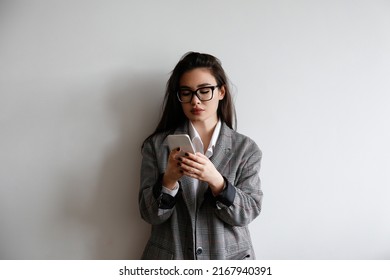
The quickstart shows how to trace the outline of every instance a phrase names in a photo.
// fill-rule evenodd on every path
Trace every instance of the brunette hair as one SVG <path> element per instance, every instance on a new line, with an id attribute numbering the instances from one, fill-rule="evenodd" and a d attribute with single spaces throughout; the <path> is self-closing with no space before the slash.
<path id="1" fill-rule="evenodd" d="M 166 86 L 166 90 L 163 105 L 163 111 L 162 116 L 155 130 L 144 142 L 155 135 L 160 133 L 164 133 L 167 135 L 173 133 L 175 129 L 184 124 L 187 120 L 182 108 L 182 106 L 177 97 L 177 93 L 179 89 L 179 84 L 181 76 L 186 72 L 198 68 L 208 68 L 214 77 L 219 87 L 224 86 L 225 88 L 225 95 L 223 99 L 219 101 L 217 112 L 217 115 L 222 122 L 226 123 L 227 126 L 235 130 L 236 126 L 236 116 L 228 79 L 222 67 L 219 59 L 209 54 L 194 52 L 187 52 L 180 60 L 173 70 Z"/>

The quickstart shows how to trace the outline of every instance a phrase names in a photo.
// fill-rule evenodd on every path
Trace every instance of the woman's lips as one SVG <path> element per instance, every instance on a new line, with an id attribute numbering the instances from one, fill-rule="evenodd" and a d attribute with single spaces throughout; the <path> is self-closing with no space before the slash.
<path id="1" fill-rule="evenodd" d="M 192 113 L 196 115 L 201 114 L 204 110 L 199 108 L 195 108 L 191 110 L 191 114 Z"/>

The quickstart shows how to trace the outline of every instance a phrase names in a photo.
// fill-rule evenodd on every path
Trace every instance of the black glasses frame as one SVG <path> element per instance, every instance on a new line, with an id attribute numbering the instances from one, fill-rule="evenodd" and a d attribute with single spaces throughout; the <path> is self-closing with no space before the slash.
<path id="1" fill-rule="evenodd" d="M 177 95 L 179 102 L 184 103 L 191 103 L 194 96 L 195 94 L 199 100 L 202 101 L 210 101 L 213 97 L 215 88 L 217 88 L 220 86 L 216 85 L 214 86 L 207 86 L 201 87 L 193 91 L 189 89 L 185 89 L 187 90 L 191 93 L 191 97 L 189 101 L 182 101 L 180 97 L 180 91 L 177 92 Z M 201 98 L 199 92 L 199 91 L 203 89 L 211 89 L 211 96 L 210 98 L 206 100 Z"/>

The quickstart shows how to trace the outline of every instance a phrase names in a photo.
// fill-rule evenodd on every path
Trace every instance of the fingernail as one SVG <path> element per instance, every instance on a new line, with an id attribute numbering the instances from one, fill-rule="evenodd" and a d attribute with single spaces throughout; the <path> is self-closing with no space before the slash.
<path id="1" fill-rule="evenodd" d="M 178 166 L 181 166 L 181 163 L 177 163 Z"/>
<path id="2" fill-rule="evenodd" d="M 179 147 L 175 150 L 180 151 L 180 147 Z"/>
<path id="3" fill-rule="evenodd" d="M 189 154 L 187 153 L 185 153 L 185 156 L 189 156 Z"/>
<path id="4" fill-rule="evenodd" d="M 183 159 L 179 157 L 178 159 L 179 161 L 183 161 Z"/>
<path id="5" fill-rule="evenodd" d="M 184 171 L 182 170 L 180 170 L 180 173 L 184 173 Z"/>

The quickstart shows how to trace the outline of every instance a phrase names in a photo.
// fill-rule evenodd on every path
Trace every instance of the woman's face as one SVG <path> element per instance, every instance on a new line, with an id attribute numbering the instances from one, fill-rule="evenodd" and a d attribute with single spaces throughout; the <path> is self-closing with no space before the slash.
<path id="1" fill-rule="evenodd" d="M 182 106 L 184 113 L 188 119 L 194 123 L 198 122 L 211 123 L 217 122 L 218 118 L 217 116 L 217 112 L 219 101 L 223 99 L 225 94 L 225 90 L 224 86 L 214 88 L 212 100 L 206 101 L 202 101 L 194 94 L 190 102 L 188 103 L 182 103 Z M 211 73 L 209 69 L 205 68 L 196 68 L 186 72 L 180 77 L 179 86 L 180 90 L 186 90 L 195 91 L 200 88 L 211 86 L 218 86 L 215 77 Z M 207 92 L 207 88 L 204 90 L 198 91 L 199 95 L 203 96 L 202 92 Z"/>

